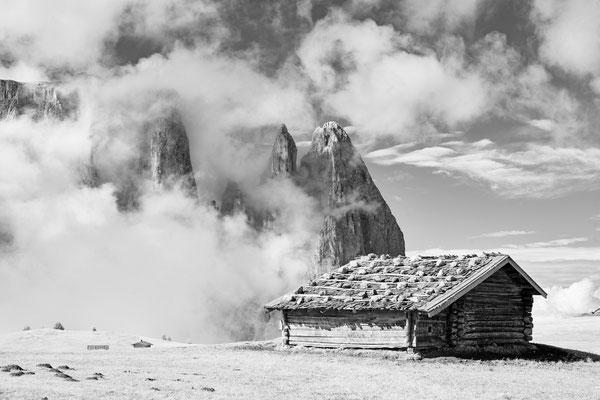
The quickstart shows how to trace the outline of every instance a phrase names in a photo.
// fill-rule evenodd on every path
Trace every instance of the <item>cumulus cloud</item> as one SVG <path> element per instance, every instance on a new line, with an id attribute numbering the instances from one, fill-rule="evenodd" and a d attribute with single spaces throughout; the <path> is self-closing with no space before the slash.
<path id="1" fill-rule="evenodd" d="M 2 79 L 19 81 L 32 82 L 39 82 L 48 80 L 46 73 L 42 70 L 20 61 L 8 67 L 0 65 L 0 75 Z"/>
<path id="2" fill-rule="evenodd" d="M 366 133 L 409 135 L 408 128 L 414 128 L 428 118 L 452 126 L 460 122 L 467 121 L 480 113 L 485 102 L 483 85 L 478 76 L 443 63 L 431 51 L 421 54 L 412 53 L 411 37 L 396 33 L 392 26 L 380 26 L 370 19 L 362 22 L 351 21 L 346 14 L 337 11 L 318 23 L 301 44 L 298 54 L 305 70 L 323 101 L 323 106 L 328 114 L 339 115 L 351 121 L 354 126 Z"/>
<path id="3" fill-rule="evenodd" d="M 4 11 L 0 16 L 0 49 L 16 59 L 35 65 L 43 64 L 54 67 L 69 66 L 82 67 L 98 60 L 102 54 L 103 41 L 116 33 L 116 19 L 127 3 L 122 0 L 109 0 L 98 3 L 85 4 L 75 0 L 61 0 L 52 2 L 40 1 L 14 3 L 9 0 L 1 0 L 0 6 Z"/>
<path id="4" fill-rule="evenodd" d="M 574 283 L 567 287 L 554 286 L 546 289 L 548 295 L 547 299 L 537 298 L 534 304 L 534 316 L 575 316 L 594 311 L 600 307 L 600 288 L 597 287 L 592 280 L 586 278 L 580 281 Z"/>
<path id="5" fill-rule="evenodd" d="M 87 329 L 91 326 L 158 336 L 165 332 L 180 340 L 211 342 L 264 337 L 265 324 L 259 321 L 261 305 L 306 277 L 307 261 L 316 229 L 311 223 L 312 201 L 293 185 L 283 183 L 276 190 L 267 187 L 263 196 L 280 207 L 279 229 L 265 234 L 256 234 L 243 216 L 221 217 L 207 202 L 212 195 L 202 186 L 199 205 L 177 191 L 155 193 L 146 191 L 140 212 L 124 214 L 117 211 L 112 183 L 93 188 L 80 185 L 79 169 L 90 157 L 93 121 L 82 117 L 74 121 L 33 123 L 25 117 L 1 122 L 2 130 L 0 141 L 2 172 L 0 190 L 3 211 L 0 216 L 3 244 L 0 266 L 0 310 L 5 317 L 0 324 L 2 330 L 17 330 L 22 325 L 47 326 L 57 319 L 73 329 Z"/>
<path id="6" fill-rule="evenodd" d="M 259 323 L 261 305 L 303 278 L 306 271 L 300 244 L 305 238 L 295 236 L 255 237 L 242 217 L 220 219 L 214 211 L 195 207 L 180 195 L 162 196 L 144 200 L 144 211 L 140 214 L 129 216 L 116 212 L 110 187 L 99 189 L 81 189 L 36 201 L 31 201 L 21 207 L 23 218 L 13 217 L 12 223 L 19 226 L 16 241 L 20 247 L 2 258 L 2 312 L 6 317 L 2 329 L 18 329 L 19 324 L 44 325 L 58 319 L 74 329 L 95 326 L 105 329 L 136 332 L 157 335 L 165 331 L 182 340 L 210 342 L 263 337 L 263 326 Z"/>
<path id="7" fill-rule="evenodd" d="M 558 66 L 566 71 L 579 75 L 593 74 L 597 75 L 600 70 L 600 28 L 597 23 L 597 17 L 600 13 L 600 1 L 594 0 L 535 0 L 531 16 L 536 25 L 542 41 L 540 48 L 540 55 L 547 63 Z"/>
<path id="8" fill-rule="evenodd" d="M 529 62 L 514 48 L 509 45 L 505 34 L 494 31 L 469 44 L 459 35 L 439 35 L 433 44 L 428 44 L 415 35 L 396 30 L 394 24 L 382 25 L 369 18 L 358 21 L 352 19 L 347 12 L 336 10 L 319 22 L 305 37 L 297 51 L 303 71 L 311 82 L 314 92 L 313 97 L 326 115 L 337 115 L 347 120 L 364 136 L 390 135 L 406 140 L 451 130 L 461 130 L 473 123 L 492 116 L 507 120 L 513 120 L 549 132 L 554 140 L 563 141 L 567 138 L 589 134 L 591 121 L 580 101 L 568 88 L 557 86 L 544 65 L 533 60 Z"/>
<path id="9" fill-rule="evenodd" d="M 83 35 L 81 39 L 64 43 L 65 49 L 54 48 L 25 25 L 20 30 L 4 27 L 12 36 L 3 43 L 13 57 L 23 60 L 2 68 L 22 80 L 38 80 L 57 67 L 95 73 L 81 75 L 64 86 L 79 93 L 80 107 L 75 120 L 33 122 L 25 116 L 1 122 L 0 233 L 3 254 L 0 263 L 0 287 L 3 319 L 0 330 L 15 330 L 26 324 L 36 327 L 60 320 L 68 327 L 87 330 L 90 326 L 158 336 L 166 332 L 176 339 L 210 342 L 264 337 L 265 321 L 259 321 L 262 304 L 304 280 L 318 226 L 313 226 L 311 200 L 295 186 L 281 183 L 276 190 L 268 185 L 257 187 L 255 181 L 268 162 L 264 152 L 256 155 L 253 142 L 243 137 L 285 121 L 291 129 L 313 127 L 312 109 L 300 83 L 277 76 L 268 77 L 258 71 L 251 61 L 222 53 L 212 43 L 201 40 L 191 43 L 173 44 L 166 52 L 154 54 L 130 65 L 113 66 L 102 59 L 113 55 L 103 47 L 123 25 L 123 12 L 133 19 L 131 34 L 160 36 L 174 20 L 183 27 L 193 19 L 194 12 L 184 18 L 186 2 L 171 2 L 170 8 L 158 1 L 126 9 L 129 1 L 106 3 L 90 33 L 69 24 L 85 23 L 94 10 L 68 9 L 82 18 L 67 13 L 69 25 L 54 27 L 37 15 L 41 33 L 47 28 L 58 41 L 70 29 Z M 141 211 L 128 214 L 118 213 L 114 194 L 119 175 L 131 168 L 130 160 L 139 157 L 138 141 L 144 124 L 156 117 L 164 102 L 178 107 L 183 115 L 190 140 L 200 199 L 198 205 L 177 191 L 153 194 L 142 181 Z M 248 179 L 249 197 L 279 210 L 278 224 L 272 233 L 255 233 L 243 216 L 222 217 L 207 204 L 219 198 L 227 178 Z M 80 185 L 81 172 L 92 159 L 109 182 L 95 189 Z M 26 36 L 28 45 L 20 49 L 17 43 Z M 15 18 L 28 22 L 17 7 Z M 52 19 L 58 11 L 48 9 L 47 17 Z M 201 9 L 197 1 L 192 9 Z"/>
<path id="10" fill-rule="evenodd" d="M 486 110 L 489 114 L 527 124 L 548 132 L 557 140 L 566 137 L 575 137 L 587 131 L 591 123 L 580 102 L 573 93 L 566 88 L 555 85 L 552 76 L 544 65 L 534 61 L 527 64 L 519 52 L 508 44 L 506 35 L 496 32 L 491 32 L 473 44 L 472 49 L 476 61 L 466 67 L 475 70 L 485 84 L 488 101 L 488 106 Z"/>
<path id="11" fill-rule="evenodd" d="M 258 72 L 246 61 L 218 54 L 209 46 L 198 45 L 193 49 L 176 47 L 166 55 L 157 54 L 142 60 L 133 66 L 125 66 L 105 71 L 105 76 L 97 78 L 82 78 L 73 84 L 80 88 L 84 102 L 91 108 L 90 112 L 97 116 L 93 130 L 117 133 L 100 137 L 104 147 L 105 164 L 124 163 L 137 151 L 135 134 L 155 110 L 151 106 L 161 101 L 161 96 L 174 97 L 180 108 L 185 120 L 192 149 L 192 162 L 199 173 L 196 179 L 203 180 L 203 184 L 213 185 L 215 180 L 230 178 L 238 180 L 256 178 L 264 167 L 265 159 L 255 159 L 256 147 L 251 138 L 245 139 L 253 132 L 285 122 L 293 130 L 306 130 L 313 126 L 314 117 L 312 108 L 301 85 L 276 77 L 269 78 Z M 272 139 L 275 129 L 271 129 L 267 141 Z"/>
<path id="12" fill-rule="evenodd" d="M 48 70 L 60 76 L 64 74 L 99 73 L 98 64 L 110 64 L 118 41 L 124 37 L 132 36 L 156 42 L 154 51 L 160 51 L 164 45 L 168 48 L 178 41 L 186 39 L 210 41 L 217 38 L 222 38 L 226 31 L 224 25 L 218 23 L 218 16 L 215 3 L 209 0 L 175 0 L 167 2 L 156 0 L 142 2 L 135 0 L 108 0 L 100 3 L 86 4 L 73 0 L 60 0 L 51 2 L 36 0 L 15 4 L 6 0 L 1 0 L 0 5 L 4 11 L 0 17 L 0 52 L 9 60 L 28 63 L 28 65 Z M 135 50 L 135 42 L 129 45 L 131 51 Z"/>

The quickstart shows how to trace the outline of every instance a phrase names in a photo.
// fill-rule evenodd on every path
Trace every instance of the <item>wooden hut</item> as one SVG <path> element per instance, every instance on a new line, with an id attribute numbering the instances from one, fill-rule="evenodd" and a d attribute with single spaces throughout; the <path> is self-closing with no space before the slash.
<path id="1" fill-rule="evenodd" d="M 142 340 L 131 345 L 135 348 L 148 348 L 152 346 L 153 344 L 149 342 Z"/>
<path id="2" fill-rule="evenodd" d="M 533 323 L 531 314 L 534 295 L 547 295 L 508 255 L 488 254 L 481 256 L 453 256 L 408 258 L 402 257 L 376 256 L 372 254 L 355 260 L 337 270 L 327 273 L 266 305 L 267 312 L 280 310 L 283 342 L 287 345 L 301 345 L 319 347 L 371 348 L 399 348 L 420 349 L 441 347 L 527 344 L 532 338 Z"/>

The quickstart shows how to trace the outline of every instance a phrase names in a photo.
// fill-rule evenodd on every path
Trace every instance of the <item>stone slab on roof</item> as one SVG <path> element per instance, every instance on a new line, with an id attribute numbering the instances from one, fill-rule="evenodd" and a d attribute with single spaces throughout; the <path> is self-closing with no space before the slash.
<path id="1" fill-rule="evenodd" d="M 458 255 L 403 257 L 377 256 L 373 254 L 355 259 L 346 265 L 313 280 L 295 290 L 265 305 L 266 310 L 293 310 L 312 309 L 335 310 L 419 310 L 435 315 L 499 269 L 508 264 L 517 270 L 531 285 L 534 294 L 547 295 L 508 255 L 493 253 L 485 253 L 481 255 Z"/>

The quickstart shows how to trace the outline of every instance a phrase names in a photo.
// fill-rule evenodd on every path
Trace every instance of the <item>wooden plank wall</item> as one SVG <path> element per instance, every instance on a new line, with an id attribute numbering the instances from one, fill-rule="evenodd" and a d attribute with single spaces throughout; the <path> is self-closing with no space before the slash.
<path id="1" fill-rule="evenodd" d="M 497 272 L 450 307 L 448 318 L 448 335 L 449 343 L 454 346 L 467 345 L 514 344 L 524 344 L 531 340 L 532 324 L 531 312 L 533 301 L 533 297 L 528 285 L 516 271 L 509 267 L 505 267 Z"/>
<path id="2" fill-rule="evenodd" d="M 316 310 L 289 310 L 284 312 L 284 320 L 288 330 L 288 344 L 321 347 L 366 348 L 404 348 L 408 347 L 406 312 L 378 311 L 358 311 L 354 314 L 350 311 L 328 311 L 323 313 Z"/>

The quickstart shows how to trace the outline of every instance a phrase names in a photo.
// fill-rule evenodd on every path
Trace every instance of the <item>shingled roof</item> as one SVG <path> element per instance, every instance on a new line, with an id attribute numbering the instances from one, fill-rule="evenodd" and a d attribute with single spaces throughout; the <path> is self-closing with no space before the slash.
<path id="1" fill-rule="evenodd" d="M 503 267 L 510 264 L 531 286 L 534 294 L 547 295 L 508 255 L 493 253 L 485 253 L 481 255 L 470 255 L 464 256 L 448 255 L 437 257 L 426 256 L 393 258 L 387 255 L 379 256 L 372 254 L 358 258 L 332 272 L 325 274 L 292 292 L 270 302 L 265 307 L 268 311 L 277 310 L 321 309 L 327 310 L 417 310 L 426 312 L 431 316 L 435 315 Z"/>

